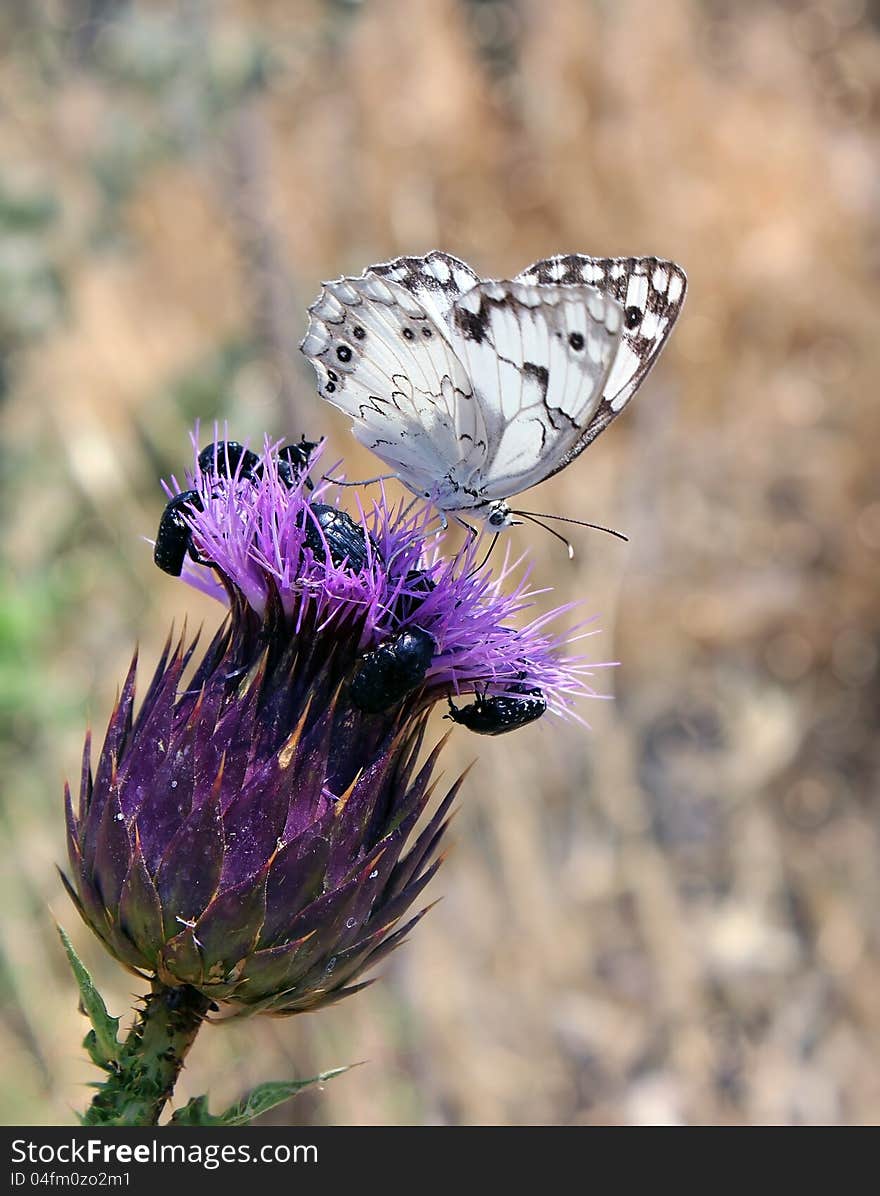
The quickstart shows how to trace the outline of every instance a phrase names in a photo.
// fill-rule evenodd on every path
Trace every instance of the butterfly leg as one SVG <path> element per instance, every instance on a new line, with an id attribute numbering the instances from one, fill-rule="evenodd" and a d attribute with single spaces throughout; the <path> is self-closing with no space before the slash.
<path id="1" fill-rule="evenodd" d="M 456 522 L 467 531 L 469 543 L 476 539 L 479 533 L 474 527 L 457 515 L 454 516 Z M 444 521 L 444 530 L 446 525 Z"/>
<path id="2" fill-rule="evenodd" d="M 482 561 L 468 574 L 468 578 L 473 576 L 485 567 L 489 560 L 499 538 L 500 533 L 497 532 L 493 535 L 491 543 Z"/>
<path id="3" fill-rule="evenodd" d="M 414 506 L 422 500 L 417 497 L 411 500 L 402 511 L 398 520 L 402 521 L 407 517 Z"/>
<path id="4" fill-rule="evenodd" d="M 322 480 L 342 487 L 350 487 L 365 486 L 389 480 L 401 480 L 400 474 L 396 473 L 384 474 L 369 479 L 354 481 L 350 481 L 333 478 L 327 475 L 322 475 Z"/>

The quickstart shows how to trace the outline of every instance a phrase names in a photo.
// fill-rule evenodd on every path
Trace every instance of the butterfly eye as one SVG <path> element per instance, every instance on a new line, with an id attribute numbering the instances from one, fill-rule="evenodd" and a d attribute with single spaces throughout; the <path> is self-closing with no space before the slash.
<path id="1" fill-rule="evenodd" d="M 579 351 L 583 349 L 585 342 L 583 334 L 576 331 L 569 334 L 569 344 L 572 349 L 576 351 Z"/>
<path id="2" fill-rule="evenodd" d="M 505 523 L 505 514 L 501 511 L 495 511 L 489 516 L 488 523 L 493 527 L 502 527 Z"/>
<path id="3" fill-rule="evenodd" d="M 638 307 L 630 306 L 625 309 L 624 316 L 625 326 L 629 329 L 633 329 L 640 324 L 642 317 L 642 312 Z"/>

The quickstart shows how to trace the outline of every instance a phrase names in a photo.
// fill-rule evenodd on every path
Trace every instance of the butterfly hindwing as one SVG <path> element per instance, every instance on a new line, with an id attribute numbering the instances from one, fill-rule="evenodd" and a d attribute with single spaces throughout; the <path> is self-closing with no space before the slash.
<path id="1" fill-rule="evenodd" d="M 481 497 L 491 500 L 508 497 L 543 480 L 576 442 L 599 403 L 621 336 L 621 310 L 616 301 L 585 285 L 554 286 L 495 281 L 478 283 L 457 300 L 448 316 L 453 346 L 473 386 L 487 432 L 488 448 L 478 487 Z"/>
<path id="2" fill-rule="evenodd" d="M 309 308 L 310 323 L 301 349 L 315 367 L 320 395 L 353 418 L 355 437 L 403 475 L 410 487 L 420 492 L 429 490 L 444 473 L 449 462 L 485 449 L 485 434 L 480 409 L 474 401 L 471 383 L 449 342 L 445 323 L 437 324 L 418 297 L 390 276 L 381 277 L 380 268 L 371 268 L 358 278 L 344 278 L 326 284 L 316 302 Z"/>

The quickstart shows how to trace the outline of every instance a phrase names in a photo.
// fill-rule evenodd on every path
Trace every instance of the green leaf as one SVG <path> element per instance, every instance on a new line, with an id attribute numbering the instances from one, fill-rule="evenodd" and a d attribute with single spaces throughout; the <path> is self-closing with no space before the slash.
<path id="1" fill-rule="evenodd" d="M 333 1069 L 306 1080 L 269 1082 L 259 1085 L 238 1102 L 216 1117 L 208 1111 L 207 1095 L 192 1098 L 185 1107 L 176 1111 L 171 1120 L 172 1125 L 206 1126 L 211 1125 L 243 1125 L 294 1096 L 303 1089 L 317 1083 L 322 1083 L 349 1070 L 352 1065 Z"/>
<path id="2" fill-rule="evenodd" d="M 58 926 L 59 934 L 79 987 L 82 1010 L 92 1024 L 92 1029 L 86 1036 L 83 1044 L 93 1062 L 104 1070 L 115 1070 L 119 1063 L 121 1047 L 118 1037 L 119 1018 L 110 1016 L 103 1000 L 85 967 L 78 957 L 64 929 Z"/>
<path id="3" fill-rule="evenodd" d="M 171 1124 L 177 1125 L 202 1126 L 223 1124 L 223 1117 L 216 1117 L 209 1113 L 207 1102 L 207 1094 L 192 1098 L 183 1108 L 176 1110 L 171 1119 Z"/>

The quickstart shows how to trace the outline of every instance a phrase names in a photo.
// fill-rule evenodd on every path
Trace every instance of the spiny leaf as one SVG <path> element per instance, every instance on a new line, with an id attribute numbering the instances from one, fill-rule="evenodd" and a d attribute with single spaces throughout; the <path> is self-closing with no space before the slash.
<path id="1" fill-rule="evenodd" d="M 78 957 L 66 932 L 59 926 L 58 931 L 80 991 L 81 1009 L 93 1027 L 85 1037 L 83 1045 L 94 1063 L 105 1070 L 115 1070 L 119 1063 L 121 1045 L 118 1039 L 119 1018 L 110 1016 L 103 1000 L 87 970 Z"/>
<path id="2" fill-rule="evenodd" d="M 208 1108 L 208 1099 L 206 1095 L 193 1098 L 183 1108 L 176 1111 L 171 1120 L 171 1124 L 197 1126 L 220 1125 L 243 1125 L 294 1096 L 303 1089 L 317 1083 L 323 1083 L 349 1070 L 349 1066 L 333 1069 L 306 1080 L 269 1082 L 259 1085 L 238 1102 L 219 1115 L 212 1115 Z"/>
<path id="3" fill-rule="evenodd" d="M 209 1113 L 206 1094 L 197 1097 L 193 1097 L 185 1106 L 174 1113 L 171 1119 L 171 1124 L 178 1125 L 202 1126 L 223 1124 L 222 1117 L 216 1117 Z"/>

